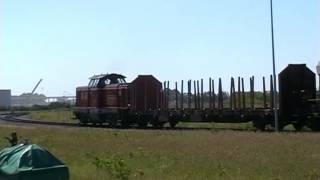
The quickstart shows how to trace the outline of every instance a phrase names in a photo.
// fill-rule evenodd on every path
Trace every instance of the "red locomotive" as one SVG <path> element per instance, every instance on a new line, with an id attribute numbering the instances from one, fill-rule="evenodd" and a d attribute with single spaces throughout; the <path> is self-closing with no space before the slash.
<path id="1" fill-rule="evenodd" d="M 161 107 L 162 93 L 162 84 L 156 78 L 151 75 L 140 75 L 132 82 L 128 84 L 125 80 L 125 76 L 118 74 L 105 74 L 101 75 L 96 75 L 90 78 L 88 86 L 76 88 L 76 106 L 74 110 L 74 113 L 77 119 L 79 119 L 82 124 L 92 123 L 93 124 L 101 124 L 108 123 L 111 127 L 115 126 L 119 123 L 123 126 L 128 126 L 132 124 L 136 124 L 140 127 L 145 127 L 150 123 L 157 125 L 165 123 L 160 121 L 159 115 L 159 111 Z"/>

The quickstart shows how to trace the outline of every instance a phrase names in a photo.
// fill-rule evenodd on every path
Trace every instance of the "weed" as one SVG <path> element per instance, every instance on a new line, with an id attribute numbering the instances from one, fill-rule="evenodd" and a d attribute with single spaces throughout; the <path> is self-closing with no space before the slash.
<path id="1" fill-rule="evenodd" d="M 95 157 L 92 163 L 94 164 L 96 168 L 100 171 L 102 170 L 102 171 L 106 170 L 111 176 L 122 180 L 128 180 L 131 173 L 131 171 L 123 158 L 116 156 L 112 156 L 114 157 L 104 159 L 98 158 L 100 157 Z"/>
<path id="2" fill-rule="evenodd" d="M 306 175 L 306 179 L 313 180 L 319 180 L 320 179 L 320 175 L 316 169 L 311 169 Z"/>
<path id="3" fill-rule="evenodd" d="M 227 171 L 225 167 L 224 167 L 222 163 L 219 163 L 217 167 L 219 176 L 222 177 L 226 176 L 227 175 Z"/>

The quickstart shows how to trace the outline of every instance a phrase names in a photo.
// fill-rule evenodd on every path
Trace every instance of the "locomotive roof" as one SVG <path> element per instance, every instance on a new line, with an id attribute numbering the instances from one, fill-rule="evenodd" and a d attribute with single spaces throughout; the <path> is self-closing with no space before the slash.
<path id="1" fill-rule="evenodd" d="M 120 78 L 121 79 L 125 79 L 126 77 L 120 74 L 112 73 L 110 74 L 105 74 L 95 75 L 89 78 L 90 80 L 93 79 L 103 79 L 101 78 L 108 79 L 116 79 Z"/>

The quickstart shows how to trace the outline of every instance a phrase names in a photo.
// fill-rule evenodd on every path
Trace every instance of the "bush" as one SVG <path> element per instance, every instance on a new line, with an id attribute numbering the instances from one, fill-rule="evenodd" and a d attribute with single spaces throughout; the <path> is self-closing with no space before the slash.
<path id="1" fill-rule="evenodd" d="M 58 102 L 54 102 L 47 105 L 34 105 L 31 107 L 13 107 L 12 106 L 11 111 L 33 111 L 46 110 L 50 110 L 61 109 L 65 108 L 69 109 L 73 106 L 69 105 L 71 104 Z"/>

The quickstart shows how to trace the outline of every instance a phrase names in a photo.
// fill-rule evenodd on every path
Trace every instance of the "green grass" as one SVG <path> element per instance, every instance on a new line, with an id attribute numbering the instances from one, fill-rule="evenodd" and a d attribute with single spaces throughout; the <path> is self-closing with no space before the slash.
<path id="1" fill-rule="evenodd" d="M 177 127 L 186 128 L 193 128 L 197 129 L 197 128 L 201 129 L 224 130 L 255 130 L 255 129 L 252 125 L 252 123 L 212 123 L 206 123 L 188 122 L 180 122 L 177 126 Z"/>
<path id="2" fill-rule="evenodd" d="M 71 179 L 77 180 L 88 179 L 176 179 L 298 179 L 320 179 L 320 145 L 319 140 L 320 134 L 312 133 L 265 133 L 222 131 L 218 132 L 212 131 L 177 131 L 155 130 L 119 130 L 84 128 L 79 129 L 63 128 L 54 128 L 32 127 L 26 128 L 1 125 L 0 130 L 0 136 L 7 136 L 12 131 L 17 131 L 19 136 L 31 139 L 31 141 L 46 148 L 57 156 L 69 166 L 71 174 Z M 0 139 L 0 146 L 4 147 L 9 144 L 4 139 Z"/>
<path id="3" fill-rule="evenodd" d="M 31 118 L 37 120 L 42 120 L 59 122 L 63 122 L 74 123 L 78 122 L 78 121 L 74 119 L 73 120 L 74 116 L 72 112 L 72 111 L 65 109 L 58 109 L 60 110 L 55 110 L 37 111 L 31 111 L 30 114 Z"/>

